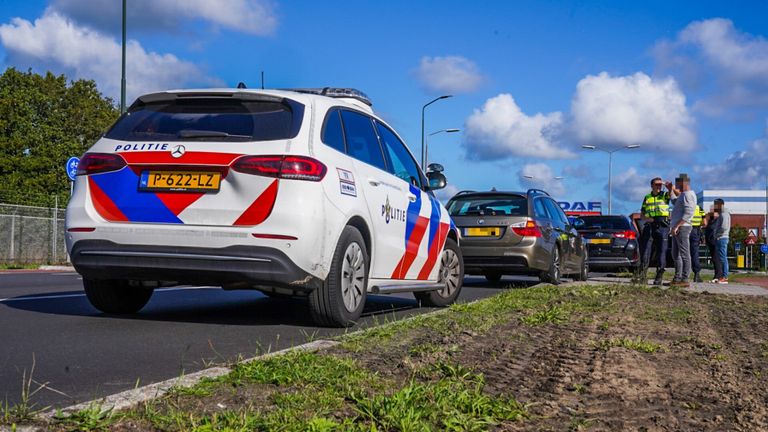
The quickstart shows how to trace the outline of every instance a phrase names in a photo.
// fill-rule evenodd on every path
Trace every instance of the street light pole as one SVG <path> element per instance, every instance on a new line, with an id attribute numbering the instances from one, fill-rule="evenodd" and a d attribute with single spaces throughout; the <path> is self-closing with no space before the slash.
<path id="1" fill-rule="evenodd" d="M 428 164 L 428 138 L 434 135 L 441 133 L 455 133 L 461 130 L 457 128 L 450 128 L 448 129 L 444 129 L 436 131 L 431 133 L 425 138 L 424 149 L 424 164 Z M 422 168 L 426 172 L 426 166 L 423 165 Z"/>
<path id="2" fill-rule="evenodd" d="M 120 112 L 121 114 L 125 112 L 125 108 L 126 104 L 125 102 L 126 94 L 126 0 L 122 0 L 122 64 L 121 87 Z"/>
<path id="3" fill-rule="evenodd" d="M 608 215 L 612 214 L 612 157 L 613 153 L 623 150 L 628 149 L 635 149 L 641 146 L 637 144 L 633 144 L 631 145 L 626 145 L 622 147 L 611 150 L 603 149 L 593 145 L 582 145 L 582 149 L 592 150 L 596 150 L 604 152 L 609 154 L 608 181 Z"/>
<path id="4" fill-rule="evenodd" d="M 424 172 L 426 169 L 425 165 L 426 161 L 425 136 L 425 109 L 430 105 L 439 100 L 449 98 L 453 95 L 444 95 L 436 98 L 432 100 L 426 104 L 422 106 L 421 127 L 421 167 Z"/>

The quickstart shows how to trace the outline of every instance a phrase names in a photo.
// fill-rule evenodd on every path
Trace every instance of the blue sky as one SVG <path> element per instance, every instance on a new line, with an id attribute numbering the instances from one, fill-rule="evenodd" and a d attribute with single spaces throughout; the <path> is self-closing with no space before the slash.
<path id="1" fill-rule="evenodd" d="M 265 70 L 267 87 L 352 86 L 370 94 L 376 110 L 396 128 L 416 154 L 420 146 L 420 106 L 443 92 L 456 96 L 428 107 L 426 132 L 461 127 L 462 133 L 437 135 L 430 140 L 430 159 L 444 163 L 452 191 L 459 189 L 516 189 L 540 185 L 565 200 L 606 200 L 607 155 L 583 150 L 579 146 L 590 143 L 608 149 L 639 142 L 641 148 L 614 155 L 614 208 L 619 211 L 635 210 L 651 176 L 687 172 L 694 177 L 694 187 L 761 187 L 768 170 L 768 40 L 768 2 L 647 1 L 607 2 L 557 1 L 316 2 L 241 0 L 129 0 L 129 89 L 132 95 L 157 88 L 247 84 L 258 87 L 260 70 Z M 0 0 L 0 67 L 47 69 L 73 77 L 95 79 L 102 92 L 117 98 L 119 89 L 119 0 Z"/>

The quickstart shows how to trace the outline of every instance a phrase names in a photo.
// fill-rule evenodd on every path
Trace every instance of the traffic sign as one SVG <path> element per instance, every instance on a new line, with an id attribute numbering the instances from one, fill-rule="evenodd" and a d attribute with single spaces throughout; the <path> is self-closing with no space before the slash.
<path id="1" fill-rule="evenodd" d="M 80 159 L 77 157 L 70 157 L 67 161 L 65 168 L 67 173 L 68 178 L 72 181 L 74 181 L 77 172 L 77 168 L 79 164 Z"/>
<path id="2" fill-rule="evenodd" d="M 765 254 L 768 254 L 768 244 L 764 244 L 760 246 L 760 251 Z"/>
<path id="3" fill-rule="evenodd" d="M 757 238 L 754 236 L 750 235 L 744 240 L 744 244 L 747 245 L 755 245 L 757 242 Z"/>
<path id="4" fill-rule="evenodd" d="M 733 246 L 735 251 L 738 252 L 741 250 L 741 243 L 735 242 L 734 242 Z"/>

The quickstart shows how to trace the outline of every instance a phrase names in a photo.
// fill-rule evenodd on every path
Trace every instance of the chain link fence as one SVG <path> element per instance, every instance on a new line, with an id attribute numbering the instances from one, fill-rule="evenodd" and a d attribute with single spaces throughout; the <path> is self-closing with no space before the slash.
<path id="1" fill-rule="evenodd" d="M 6 204 L 0 203 L 0 263 L 13 264 L 47 263 L 54 264 L 60 264 L 68 261 L 64 239 L 64 226 L 65 208 L 42 207 Z"/>

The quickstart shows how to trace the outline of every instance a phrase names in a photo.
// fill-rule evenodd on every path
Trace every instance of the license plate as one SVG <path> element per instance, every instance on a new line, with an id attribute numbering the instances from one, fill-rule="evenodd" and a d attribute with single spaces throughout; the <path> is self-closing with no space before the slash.
<path id="1" fill-rule="evenodd" d="M 501 228 L 497 227 L 485 227 L 481 228 L 465 228 L 465 236 L 472 237 L 495 237 L 500 235 Z"/>
<path id="2" fill-rule="evenodd" d="M 205 192 L 218 191 L 220 187 L 221 177 L 221 173 L 215 172 L 185 171 L 143 171 L 140 178 L 139 190 L 166 191 L 193 192 Z"/>
<path id="3" fill-rule="evenodd" d="M 611 243 L 611 239 L 587 239 L 587 242 L 591 244 L 609 244 Z"/>

